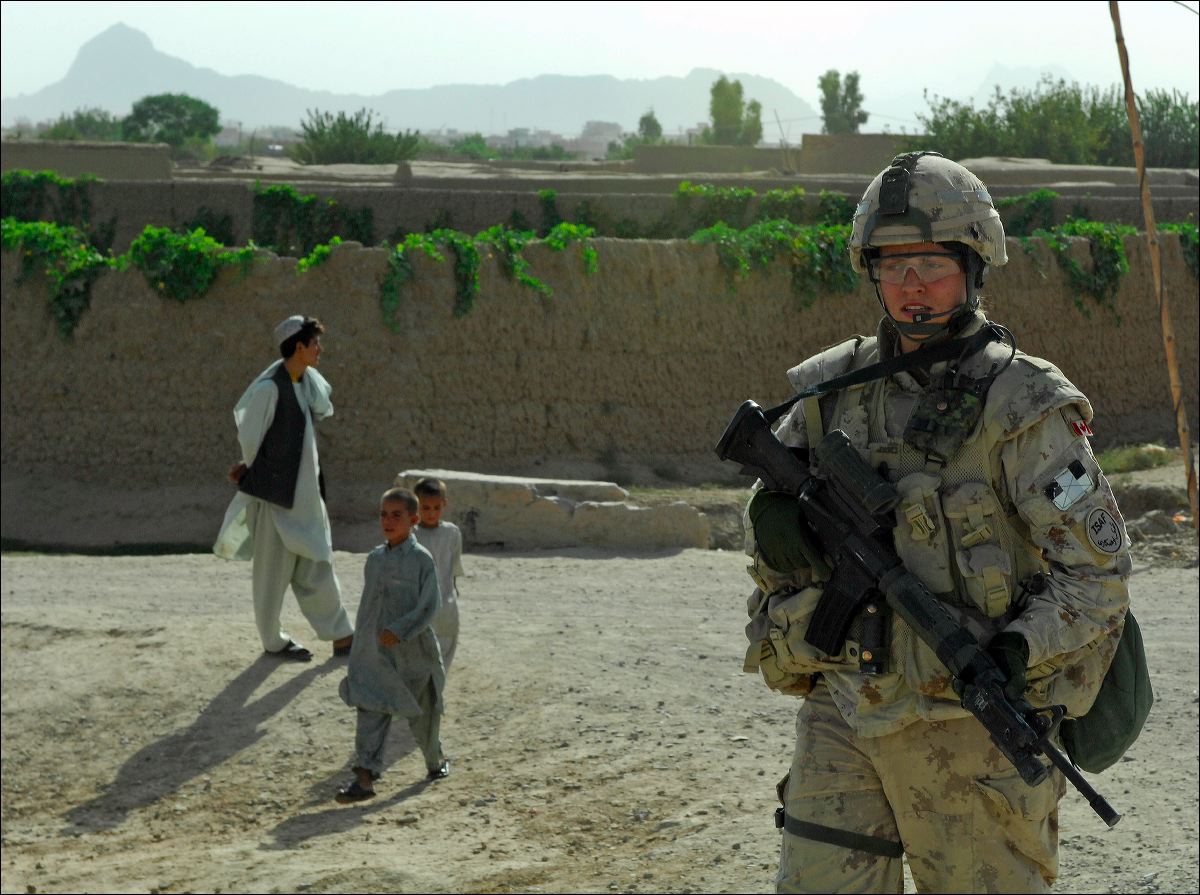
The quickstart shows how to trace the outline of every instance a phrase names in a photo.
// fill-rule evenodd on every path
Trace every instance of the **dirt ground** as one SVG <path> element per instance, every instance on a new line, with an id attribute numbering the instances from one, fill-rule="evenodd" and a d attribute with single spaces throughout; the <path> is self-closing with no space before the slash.
<path id="1" fill-rule="evenodd" d="M 555 553 L 469 553 L 461 589 L 462 639 L 449 679 L 442 738 L 453 763 L 450 779 L 430 786 L 407 731 L 392 734 L 393 764 L 379 784 L 379 797 L 361 806 L 337 806 L 330 797 L 347 779 L 354 716 L 335 693 L 345 665 L 317 643 L 289 597 L 284 624 L 319 653 L 311 665 L 282 663 L 259 654 L 250 608 L 249 566 L 204 555 L 106 557 L 3 555 L 2 887 L 4 892 L 375 892 L 770 892 L 779 841 L 773 826 L 774 784 L 790 763 L 796 701 L 773 694 L 741 669 L 746 582 L 740 553 L 720 550 L 635 554 L 572 550 Z M 1157 702 L 1145 732 L 1126 759 L 1092 782 L 1125 816 L 1111 831 L 1071 792 L 1062 804 L 1060 892 L 1196 892 L 1198 885 L 1198 648 L 1196 542 L 1186 531 L 1139 542 L 1132 594 L 1147 643 Z M 339 553 L 335 562 L 352 610 L 361 587 L 363 555 Z"/>

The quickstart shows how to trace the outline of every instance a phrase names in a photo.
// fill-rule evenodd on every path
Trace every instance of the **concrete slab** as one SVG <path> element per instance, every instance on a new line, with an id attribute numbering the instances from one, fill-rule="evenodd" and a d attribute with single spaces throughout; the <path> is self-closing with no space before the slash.
<path id="1" fill-rule="evenodd" d="M 445 518 L 461 527 L 466 547 L 498 546 L 513 549 L 550 549 L 585 546 L 617 549 L 648 550 L 709 546 L 712 525 L 702 512 L 682 502 L 656 507 L 638 507 L 625 502 L 628 492 L 611 482 L 501 476 L 450 470 L 424 469 L 401 471 L 394 480 L 395 486 L 412 488 L 421 478 L 432 477 L 445 481 L 449 498 Z"/>

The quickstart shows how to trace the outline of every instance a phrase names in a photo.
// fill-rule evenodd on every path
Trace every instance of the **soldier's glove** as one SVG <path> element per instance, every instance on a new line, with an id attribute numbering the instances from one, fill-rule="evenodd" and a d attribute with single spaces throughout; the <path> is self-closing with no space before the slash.
<path id="1" fill-rule="evenodd" d="M 1001 631 L 989 643 L 985 650 L 1004 675 L 1006 680 L 1004 687 L 1005 696 L 1010 700 L 1016 700 L 1022 697 L 1026 688 L 1029 653 L 1029 645 L 1023 634 L 1015 631 Z"/>
<path id="2" fill-rule="evenodd" d="M 799 503 L 793 496 L 777 491 L 759 490 L 751 500 L 748 513 L 759 552 L 767 564 L 778 572 L 791 573 L 804 568 L 823 568 L 825 564 L 812 540 Z"/>

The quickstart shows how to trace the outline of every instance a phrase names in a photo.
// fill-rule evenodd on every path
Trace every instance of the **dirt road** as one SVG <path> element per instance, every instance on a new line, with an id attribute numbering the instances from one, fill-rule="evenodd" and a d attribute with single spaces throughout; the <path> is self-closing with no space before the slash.
<path id="1" fill-rule="evenodd" d="M 259 655 L 249 604 L 249 567 L 203 555 L 157 557 L 3 556 L 3 891 L 8 892 L 128 891 L 429 892 L 686 891 L 769 892 L 779 840 L 772 825 L 773 785 L 789 764 L 796 704 L 741 673 L 744 575 L 738 553 L 696 550 L 647 556 L 575 551 L 548 554 L 471 554 L 462 591 L 463 637 L 449 681 L 443 737 L 454 767 L 448 781 L 429 786 L 407 731 L 393 739 L 394 764 L 379 783 L 379 797 L 363 806 L 338 807 L 330 796 L 347 778 L 354 717 L 335 695 L 344 668 L 321 643 L 311 665 L 285 664 Z M 1137 571 L 1133 595 L 1149 648 L 1158 701 L 1147 731 L 1124 762 L 1094 781 L 1126 817 L 1108 831 L 1080 799 L 1068 796 L 1062 811 L 1062 892 L 1171 892 L 1197 889 L 1197 576 L 1193 546 L 1182 560 Z M 352 605 L 361 587 L 363 556 L 338 553 L 335 562 Z M 310 632 L 292 604 L 284 622 L 303 640 Z"/>

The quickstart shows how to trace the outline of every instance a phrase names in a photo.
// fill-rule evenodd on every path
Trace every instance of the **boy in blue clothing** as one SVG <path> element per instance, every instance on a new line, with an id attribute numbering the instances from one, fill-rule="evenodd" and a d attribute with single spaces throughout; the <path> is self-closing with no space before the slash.
<path id="1" fill-rule="evenodd" d="M 434 560 L 411 533 L 418 520 L 418 501 L 412 491 L 395 487 L 382 494 L 379 515 L 385 542 L 368 554 L 362 598 L 358 610 L 347 675 L 338 689 L 344 701 L 357 709 L 354 780 L 336 793 L 338 803 L 361 802 L 375 795 L 373 783 L 382 773 L 384 745 L 394 716 L 406 717 L 424 757 L 430 781 L 447 778 L 450 769 L 440 743 L 440 724 L 445 677 L 438 641 L 430 625 L 441 604 Z"/>
<path id="2" fill-rule="evenodd" d="M 463 574 L 462 559 L 462 533 L 455 524 L 441 519 L 448 502 L 446 484 L 438 478 L 423 478 L 416 483 L 413 489 L 419 503 L 419 524 L 415 530 L 417 540 L 434 558 L 442 601 L 442 607 L 435 616 L 432 625 L 441 649 L 444 668 L 447 674 L 455 653 L 459 634 L 459 614 L 456 581 Z"/>

